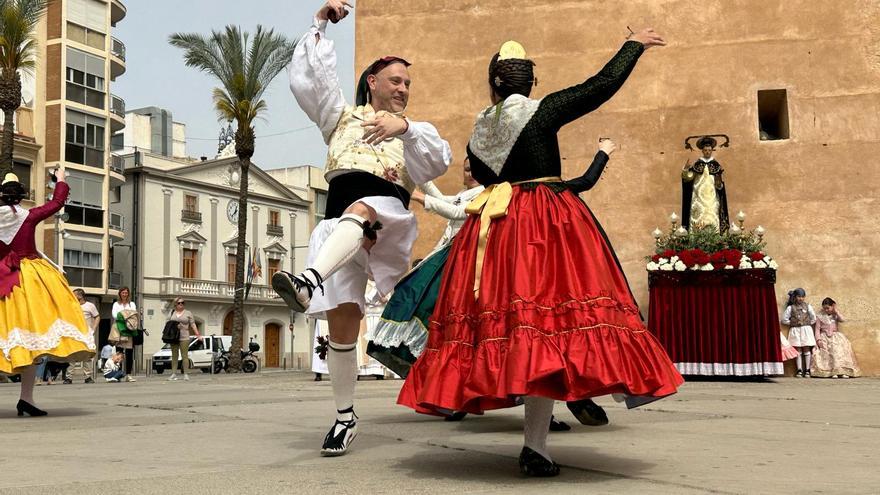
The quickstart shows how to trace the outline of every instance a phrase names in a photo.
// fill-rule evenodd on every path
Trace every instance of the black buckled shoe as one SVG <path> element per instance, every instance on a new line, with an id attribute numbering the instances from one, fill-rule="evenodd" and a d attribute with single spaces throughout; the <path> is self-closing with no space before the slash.
<path id="1" fill-rule="evenodd" d="M 350 412 L 352 416 L 351 420 L 343 421 L 337 419 L 326 436 L 319 455 L 325 457 L 332 457 L 345 455 L 347 450 L 357 435 L 357 417 L 354 413 L 352 407 L 342 411 L 337 412 L 342 413 Z"/>
<path id="2" fill-rule="evenodd" d="M 590 399 L 584 399 L 576 401 L 571 401 L 566 404 L 568 408 L 575 417 L 581 424 L 591 426 L 598 426 L 607 425 L 609 422 L 608 416 L 602 407 L 598 405 Z"/>
<path id="3" fill-rule="evenodd" d="M 549 431 L 557 432 L 562 431 L 567 431 L 571 430 L 571 426 L 564 422 L 556 420 L 555 416 L 551 416 L 551 419 L 549 427 Z"/>
<path id="4" fill-rule="evenodd" d="M 272 286 L 275 291 L 284 301 L 292 311 L 300 313 L 305 313 L 309 306 L 315 290 L 320 289 L 322 294 L 324 293 L 322 277 L 313 269 L 310 268 L 306 271 L 310 271 L 317 281 L 317 284 L 312 283 L 308 278 L 294 275 L 288 272 L 282 271 L 276 272 L 272 278 Z"/>
<path id="5" fill-rule="evenodd" d="M 519 457 L 519 462 L 520 472 L 526 476 L 539 477 L 553 477 L 559 475 L 560 471 L 559 465 L 547 459 L 530 448 L 524 446 Z"/>

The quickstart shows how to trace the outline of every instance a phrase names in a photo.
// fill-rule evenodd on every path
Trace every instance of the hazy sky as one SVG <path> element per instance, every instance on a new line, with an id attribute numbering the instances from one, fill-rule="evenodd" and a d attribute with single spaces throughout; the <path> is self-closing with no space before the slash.
<path id="1" fill-rule="evenodd" d="M 207 34 L 228 24 L 237 24 L 244 30 L 252 32 L 257 24 L 272 28 L 294 39 L 299 38 L 310 26 L 313 15 L 324 2 L 316 0 L 254 0 L 247 2 L 224 0 L 126 0 L 127 15 L 112 33 L 126 45 L 126 72 L 111 85 L 111 91 L 125 100 L 128 110 L 154 105 L 169 110 L 176 121 L 186 124 L 187 152 L 190 156 L 215 156 L 220 125 L 212 106 L 211 90 L 218 83 L 208 76 L 184 65 L 181 50 L 168 45 L 168 35 L 177 32 L 195 32 Z M 275 168 L 299 165 L 314 165 L 323 167 L 326 151 L 320 133 L 299 108 L 289 90 L 285 71 L 273 82 L 264 95 L 269 108 L 265 121 L 258 121 L 255 127 L 257 134 L 255 161 L 261 168 Z M 354 97 L 354 17 L 350 16 L 338 24 L 328 26 L 327 35 L 336 43 L 340 81 L 350 102 Z"/>

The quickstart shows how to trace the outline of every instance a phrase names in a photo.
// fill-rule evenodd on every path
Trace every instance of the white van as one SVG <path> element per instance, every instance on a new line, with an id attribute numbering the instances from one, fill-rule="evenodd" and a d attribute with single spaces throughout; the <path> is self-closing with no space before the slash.
<path id="1" fill-rule="evenodd" d="M 194 336 L 190 337 L 188 357 L 189 355 L 189 368 L 194 369 L 198 368 L 204 373 L 211 373 L 212 359 L 216 369 L 218 366 L 221 352 L 231 346 L 231 336 L 221 336 L 211 335 L 210 337 L 206 336 L 201 342 Z M 157 374 L 161 374 L 166 370 L 172 370 L 170 344 L 166 344 L 157 352 L 153 354 L 152 367 Z"/>

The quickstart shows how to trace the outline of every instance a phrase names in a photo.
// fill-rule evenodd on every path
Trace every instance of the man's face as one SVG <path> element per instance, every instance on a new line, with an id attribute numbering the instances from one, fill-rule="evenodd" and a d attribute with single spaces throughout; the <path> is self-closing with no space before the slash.
<path id="1" fill-rule="evenodd" d="M 712 157 L 713 151 L 714 153 L 714 149 L 711 145 L 706 145 L 701 149 L 702 151 L 702 156 L 707 159 Z"/>
<path id="2" fill-rule="evenodd" d="M 409 77 L 407 68 L 401 63 L 393 63 L 376 74 L 368 76 L 367 82 L 370 88 L 372 107 L 377 111 L 382 110 L 394 113 L 403 112 L 407 105 L 411 81 Z"/>
<path id="3" fill-rule="evenodd" d="M 74 292 L 75 295 L 79 303 L 82 304 L 86 301 L 85 300 L 83 296 L 80 292 Z"/>

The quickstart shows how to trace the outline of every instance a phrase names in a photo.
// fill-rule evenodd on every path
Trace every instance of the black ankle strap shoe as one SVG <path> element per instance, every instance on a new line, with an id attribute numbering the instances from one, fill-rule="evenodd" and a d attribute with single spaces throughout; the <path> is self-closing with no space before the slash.
<path id="1" fill-rule="evenodd" d="M 547 459 L 532 449 L 524 446 L 519 457 L 519 462 L 520 472 L 526 476 L 539 477 L 553 477 L 559 475 L 560 471 L 559 465 Z"/>

